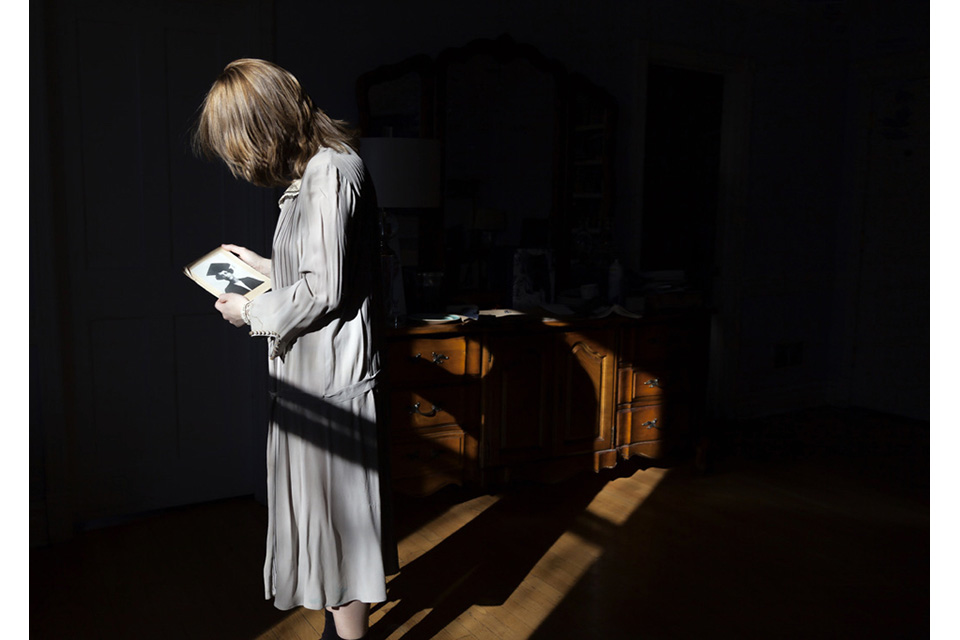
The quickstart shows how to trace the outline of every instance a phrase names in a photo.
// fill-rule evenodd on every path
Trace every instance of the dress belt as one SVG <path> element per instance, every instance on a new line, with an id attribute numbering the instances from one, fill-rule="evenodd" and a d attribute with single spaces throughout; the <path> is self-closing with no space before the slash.
<path id="1" fill-rule="evenodd" d="M 333 393 L 327 394 L 310 394 L 310 393 L 283 383 L 276 383 L 285 388 L 282 390 L 273 390 L 268 393 L 271 400 L 280 399 L 284 399 L 296 401 L 298 396 L 300 397 L 309 396 L 310 398 L 339 403 L 342 403 L 364 394 L 375 387 L 377 382 L 377 376 L 375 375 L 345 387 Z"/>

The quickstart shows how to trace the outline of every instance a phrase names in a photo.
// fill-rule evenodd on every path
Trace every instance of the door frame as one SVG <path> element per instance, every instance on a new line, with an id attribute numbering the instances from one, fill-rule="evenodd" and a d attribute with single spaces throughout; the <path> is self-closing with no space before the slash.
<path id="1" fill-rule="evenodd" d="M 716 266 L 709 298 L 715 305 L 711 319 L 710 338 L 710 362 L 707 390 L 709 415 L 720 418 L 728 417 L 736 410 L 737 376 L 741 321 L 743 232 L 747 199 L 752 92 L 754 64 L 750 58 L 704 51 L 649 41 L 639 41 L 637 46 L 636 113 L 637 123 L 631 145 L 637 156 L 637 187 L 634 210 L 639 213 L 628 220 L 628 237 L 639 238 L 642 231 L 643 188 L 648 68 L 654 64 L 722 75 L 724 79 L 718 197 L 714 261 Z"/>

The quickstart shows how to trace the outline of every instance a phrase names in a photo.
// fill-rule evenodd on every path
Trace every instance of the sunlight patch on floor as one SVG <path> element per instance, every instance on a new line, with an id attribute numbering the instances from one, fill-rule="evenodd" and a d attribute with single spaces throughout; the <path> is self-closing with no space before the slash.
<path id="1" fill-rule="evenodd" d="M 387 638 L 387 640 L 395 640 L 401 638 L 428 615 L 432 612 L 433 608 L 426 608 L 417 612 L 392 632 Z M 386 603 L 370 614 L 370 622 L 371 626 L 375 625 L 382 618 L 395 606 L 400 602 L 395 601 Z"/>
<path id="2" fill-rule="evenodd" d="M 622 526 L 641 505 L 668 473 L 667 469 L 652 468 L 637 472 L 633 476 L 615 479 L 606 485 L 587 507 L 586 511 L 614 525 Z"/>
<path id="3" fill-rule="evenodd" d="M 647 469 L 628 477 L 615 479 L 606 484 L 574 522 L 551 546 L 503 604 L 490 606 L 473 604 L 434 637 L 440 640 L 476 639 L 521 640 L 531 637 L 602 555 L 608 538 L 616 528 L 623 526 L 669 472 L 664 469 Z M 484 496 L 454 507 L 422 529 L 407 536 L 400 544 L 401 565 L 418 557 L 497 502 L 495 496 Z M 388 635 L 389 640 L 400 639 L 431 613 L 432 608 L 423 608 Z M 399 601 L 380 606 L 371 617 L 371 624 L 384 617 Z"/>
<path id="4" fill-rule="evenodd" d="M 522 639 L 530 637 L 534 631 L 553 611 L 603 554 L 607 535 L 587 536 L 569 529 L 556 541 L 505 603 L 496 609 L 501 609 L 522 620 L 523 626 L 509 626 L 509 633 L 498 637 Z M 596 531 L 589 521 L 598 518 L 617 527 L 622 526 L 643 503 L 668 472 L 662 469 L 651 469 L 638 472 L 631 477 L 615 479 L 606 485 L 595 497 L 576 521 L 573 528 L 579 531 Z"/>
<path id="5" fill-rule="evenodd" d="M 316 640 L 322 632 L 324 621 L 324 612 L 298 608 L 291 611 L 279 622 L 269 629 L 257 636 L 256 640 Z"/>
<path id="6" fill-rule="evenodd" d="M 499 501 L 500 497 L 492 495 L 483 495 L 462 503 L 454 505 L 433 520 L 425 523 L 418 529 L 405 536 L 398 544 L 398 553 L 401 568 L 427 552 L 495 504 Z"/>

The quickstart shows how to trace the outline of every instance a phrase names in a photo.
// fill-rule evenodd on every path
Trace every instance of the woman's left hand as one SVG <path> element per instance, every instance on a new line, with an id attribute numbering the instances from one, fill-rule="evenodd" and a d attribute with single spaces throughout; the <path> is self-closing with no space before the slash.
<path id="1" fill-rule="evenodd" d="M 236 293 L 224 293 L 219 296 L 215 304 L 215 308 L 222 314 L 223 318 L 236 327 L 240 327 L 246 325 L 242 318 L 242 310 L 244 306 L 248 301 L 244 296 Z"/>

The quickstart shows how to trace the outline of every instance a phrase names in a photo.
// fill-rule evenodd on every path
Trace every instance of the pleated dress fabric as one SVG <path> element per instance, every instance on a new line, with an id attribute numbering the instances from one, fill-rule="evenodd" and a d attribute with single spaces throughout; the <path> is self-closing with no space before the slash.
<path id="1" fill-rule="evenodd" d="M 267 443 L 268 526 L 264 572 L 265 597 L 284 610 L 299 606 L 316 610 L 357 600 L 373 604 L 386 600 L 385 574 L 395 571 L 395 550 L 384 547 L 382 497 L 390 494 L 381 490 L 375 386 L 380 364 L 374 341 L 378 254 L 376 205 L 361 159 L 354 153 L 323 148 L 311 159 L 301 179 L 290 186 L 281 198 L 272 256 L 272 290 L 254 299 L 248 308 L 251 335 L 268 337 L 271 386 L 271 413 Z"/>

